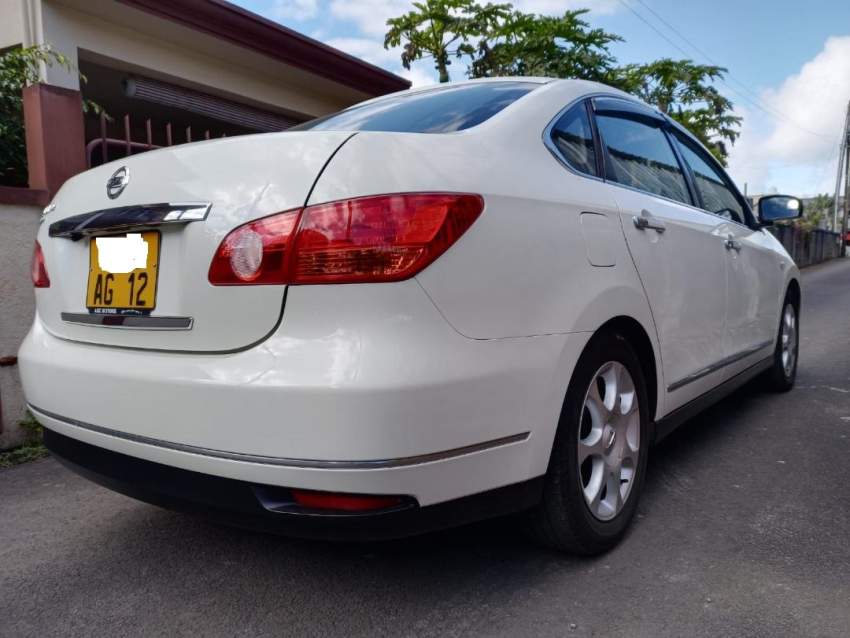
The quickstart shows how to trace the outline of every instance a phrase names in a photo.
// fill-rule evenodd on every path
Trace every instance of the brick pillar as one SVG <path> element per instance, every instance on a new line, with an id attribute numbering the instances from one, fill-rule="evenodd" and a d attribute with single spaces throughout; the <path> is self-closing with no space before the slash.
<path id="1" fill-rule="evenodd" d="M 30 188 L 44 190 L 52 197 L 67 179 L 86 169 L 85 142 L 81 92 L 44 84 L 36 84 L 23 89 L 23 99 L 29 179 Z"/>

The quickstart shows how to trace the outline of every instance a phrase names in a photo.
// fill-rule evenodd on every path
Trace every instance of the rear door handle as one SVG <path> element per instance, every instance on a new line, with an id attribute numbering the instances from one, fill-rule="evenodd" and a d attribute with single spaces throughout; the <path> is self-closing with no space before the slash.
<path id="1" fill-rule="evenodd" d="M 742 248 L 742 244 L 737 240 L 731 237 L 729 237 L 725 240 L 724 245 L 727 250 L 733 250 L 739 253 Z"/>
<path id="2" fill-rule="evenodd" d="M 666 232 L 666 225 L 663 220 L 657 219 L 648 210 L 642 210 L 640 216 L 633 216 L 633 223 L 638 230 L 646 230 L 651 229 L 660 234 Z"/>

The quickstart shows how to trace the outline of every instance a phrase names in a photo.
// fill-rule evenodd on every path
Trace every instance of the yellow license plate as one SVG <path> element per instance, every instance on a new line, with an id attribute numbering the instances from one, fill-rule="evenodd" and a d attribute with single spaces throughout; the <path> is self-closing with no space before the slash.
<path id="1" fill-rule="evenodd" d="M 86 302 L 87 307 L 94 312 L 115 311 L 127 311 L 134 313 L 153 310 L 156 303 L 160 234 L 156 231 L 90 238 L 90 264 Z"/>

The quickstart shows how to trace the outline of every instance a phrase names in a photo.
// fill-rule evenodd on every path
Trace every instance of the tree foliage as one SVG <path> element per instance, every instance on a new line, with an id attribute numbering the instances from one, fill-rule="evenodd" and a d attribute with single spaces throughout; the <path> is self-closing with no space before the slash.
<path id="1" fill-rule="evenodd" d="M 506 15 L 509 5 L 481 5 L 469 0 L 426 0 L 413 3 L 414 9 L 401 16 L 387 21 L 388 28 L 384 43 L 385 49 L 403 44 L 401 60 L 404 67 L 409 69 L 411 62 L 427 57 L 432 57 L 441 82 L 448 82 L 450 78 L 448 69 L 452 57 L 459 58 L 465 55 L 473 55 L 475 50 L 473 43 L 487 33 Z"/>
<path id="2" fill-rule="evenodd" d="M 607 48 L 612 42 L 621 41 L 620 37 L 600 29 L 592 29 L 582 18 L 586 10 L 567 11 L 561 17 L 541 16 L 513 10 L 504 12 L 479 41 L 470 66 L 469 77 L 526 76 L 573 77 L 603 81 L 612 71 L 616 61 Z"/>
<path id="3" fill-rule="evenodd" d="M 634 94 L 679 122 L 693 133 L 725 164 L 729 146 L 738 138 L 741 119 L 733 114 L 733 103 L 716 89 L 715 81 L 722 80 L 728 69 L 718 66 L 697 64 L 690 60 L 661 59 L 643 64 L 619 65 L 609 46 L 623 40 L 620 36 L 592 26 L 584 19 L 587 10 L 570 10 L 559 16 L 545 16 L 517 11 L 509 4 L 477 4 L 470 0 L 420 0 L 409 13 L 388 21 L 389 30 L 385 39 L 385 48 L 402 45 L 402 64 L 408 69 L 413 61 L 430 57 L 434 59 L 441 83 L 450 80 L 448 68 L 452 58 L 469 57 L 468 74 L 470 78 L 532 75 L 600 81 Z"/>
<path id="4" fill-rule="evenodd" d="M 804 216 L 795 222 L 797 226 L 807 230 L 819 228 L 832 227 L 834 215 L 834 196 L 827 194 L 820 194 L 806 202 L 804 209 Z"/>
<path id="5" fill-rule="evenodd" d="M 10 49 L 0 54 L 0 183 L 12 186 L 26 186 L 28 178 L 27 171 L 22 92 L 24 87 L 39 82 L 42 66 L 58 66 L 70 72 L 75 70 L 71 60 L 48 44 L 28 47 Z M 84 101 L 84 109 L 100 113 L 100 106 L 90 101 Z M 81 80 L 85 82 L 85 77 L 80 75 Z"/>
<path id="6" fill-rule="evenodd" d="M 718 91 L 713 83 L 724 76 L 728 69 L 718 66 L 697 64 L 689 60 L 676 60 L 665 58 L 646 64 L 631 64 L 616 69 L 609 80 L 611 84 L 637 96 L 677 121 L 697 136 L 704 145 L 723 163 L 728 154 L 727 143 L 733 143 L 737 138 L 741 118 L 732 114 L 733 103 Z"/>

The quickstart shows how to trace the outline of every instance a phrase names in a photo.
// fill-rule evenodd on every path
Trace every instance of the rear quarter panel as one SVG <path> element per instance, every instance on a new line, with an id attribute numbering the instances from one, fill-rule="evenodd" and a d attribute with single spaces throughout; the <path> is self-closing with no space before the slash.
<path id="1" fill-rule="evenodd" d="M 570 172 L 549 152 L 542 140 L 542 132 L 553 116 L 577 96 L 564 95 L 562 99 L 537 100 L 521 114 L 495 119 L 467 131 L 445 135 L 360 132 L 339 150 L 316 184 L 309 203 L 313 204 L 346 198 L 392 192 L 443 191 L 479 193 L 485 198 L 485 209 L 480 218 L 453 247 L 416 277 L 443 316 L 461 334 L 472 339 L 504 339 L 568 333 L 592 333 L 611 318 L 623 315 L 637 319 L 649 334 L 659 362 L 653 319 L 622 234 L 616 203 L 607 197 L 599 182 Z M 606 215 L 610 245 L 603 252 L 615 262 L 608 267 L 593 266 L 580 222 L 583 211 Z M 556 374 L 557 394 L 561 400 L 575 361 Z"/>

